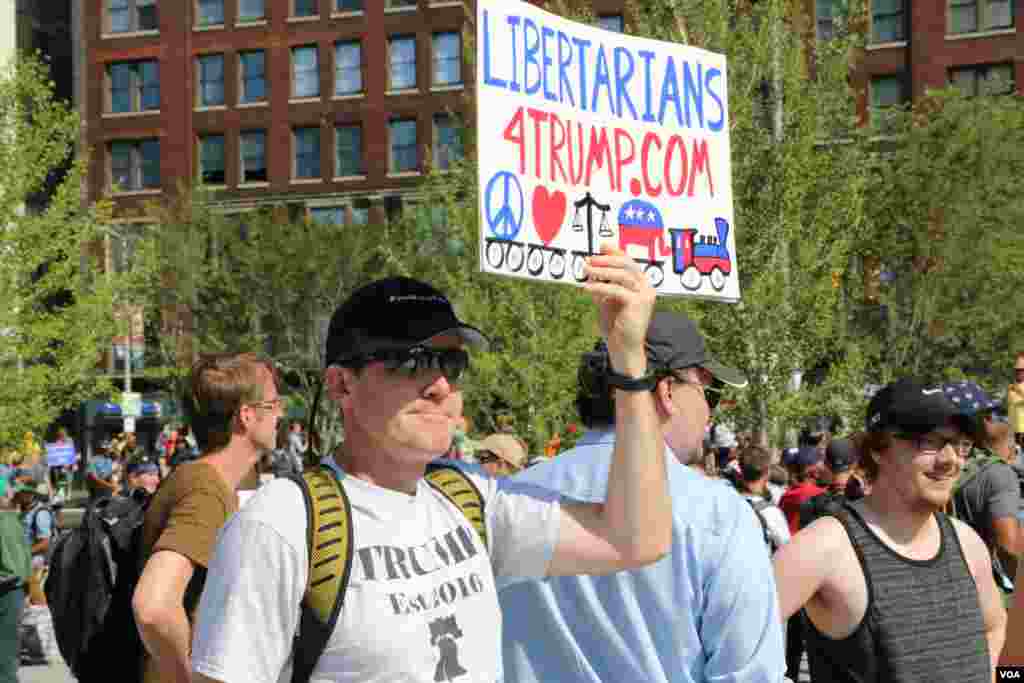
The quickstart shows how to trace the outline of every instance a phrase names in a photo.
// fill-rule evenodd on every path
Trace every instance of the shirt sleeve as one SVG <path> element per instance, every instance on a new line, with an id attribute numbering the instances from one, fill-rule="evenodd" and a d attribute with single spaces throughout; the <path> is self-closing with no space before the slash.
<path id="1" fill-rule="evenodd" d="M 1020 507 L 1021 500 L 1019 479 L 1010 466 L 1003 463 L 997 463 L 985 469 L 981 474 L 985 479 L 983 489 L 986 493 L 984 503 L 988 521 L 992 522 L 1003 517 L 1016 517 Z"/>
<path id="2" fill-rule="evenodd" d="M 208 567 L 212 550 L 219 531 L 232 511 L 228 504 L 213 483 L 202 481 L 198 477 L 187 485 L 182 485 L 183 495 L 175 501 L 165 526 L 153 547 L 153 553 L 164 550 L 176 552 L 188 558 L 195 564 L 202 567 Z"/>
<path id="3" fill-rule="evenodd" d="M 478 474 L 468 473 L 485 498 L 485 512 L 490 546 L 489 550 L 495 575 L 500 577 L 539 578 L 546 576 L 557 541 L 561 510 L 557 492 L 507 478 L 491 478 Z"/>
<path id="4" fill-rule="evenodd" d="M 299 608 L 307 580 L 305 550 L 299 551 L 265 522 L 247 517 L 244 510 L 226 525 L 217 542 L 197 611 L 192 647 L 192 668 L 196 672 L 225 683 L 275 683 L 288 663 L 299 620 Z"/>
<path id="5" fill-rule="evenodd" d="M 774 576 L 769 556 L 764 543 L 762 530 L 753 510 L 744 501 L 743 508 L 732 515 L 734 526 L 720 547 L 720 557 L 711 566 L 706 580 L 704 616 L 699 622 L 700 638 L 706 650 L 705 680 L 720 682 L 763 682 L 780 683 L 784 678 L 785 660 L 780 617 Z"/>

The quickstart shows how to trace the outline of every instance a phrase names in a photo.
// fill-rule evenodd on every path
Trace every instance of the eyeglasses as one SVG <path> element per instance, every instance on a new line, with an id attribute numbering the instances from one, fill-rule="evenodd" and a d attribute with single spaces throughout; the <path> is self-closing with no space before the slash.
<path id="1" fill-rule="evenodd" d="M 505 462 L 494 452 L 487 449 L 481 449 L 474 452 L 474 456 L 479 464 L 487 464 L 493 462 Z"/>
<path id="2" fill-rule="evenodd" d="M 283 400 L 280 396 L 276 398 L 257 402 L 246 403 L 245 405 L 265 410 L 272 410 L 280 408 L 283 404 Z"/>
<path id="3" fill-rule="evenodd" d="M 948 446 L 958 447 L 961 442 L 960 437 L 946 437 L 938 434 L 932 433 L 922 435 L 899 433 L 893 435 L 900 440 L 908 441 L 912 443 L 915 449 L 925 453 L 937 453 L 943 450 Z"/>
<path id="4" fill-rule="evenodd" d="M 366 356 L 364 360 L 380 362 L 392 373 L 404 375 L 411 379 L 424 372 L 431 370 L 439 370 L 449 383 L 456 384 L 470 365 L 469 353 L 462 349 L 436 349 L 418 346 L 406 350 L 380 351 Z"/>
<path id="5" fill-rule="evenodd" d="M 710 384 L 702 381 L 693 381 L 679 374 L 675 371 L 670 371 L 670 375 L 677 383 L 692 385 L 696 386 L 700 388 L 707 403 L 710 411 L 714 411 L 721 399 L 722 395 L 722 386 L 713 378 Z"/>

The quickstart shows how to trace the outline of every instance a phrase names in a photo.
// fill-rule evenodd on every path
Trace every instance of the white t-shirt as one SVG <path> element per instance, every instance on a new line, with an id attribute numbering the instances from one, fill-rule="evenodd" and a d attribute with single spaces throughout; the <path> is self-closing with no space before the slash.
<path id="1" fill-rule="evenodd" d="M 414 497 L 342 475 L 352 508 L 355 548 L 348 588 L 336 628 L 312 675 L 312 682 L 493 682 L 499 677 L 501 649 L 501 621 L 493 575 L 536 578 L 545 575 L 557 539 L 559 508 L 555 494 L 529 486 L 467 472 L 484 497 L 490 554 L 462 512 L 425 481 L 420 481 Z M 306 510 L 300 490 L 292 481 L 276 480 L 264 486 L 221 530 L 210 564 L 193 635 L 192 669 L 224 683 L 288 683 L 291 675 L 291 651 L 308 575 Z"/>

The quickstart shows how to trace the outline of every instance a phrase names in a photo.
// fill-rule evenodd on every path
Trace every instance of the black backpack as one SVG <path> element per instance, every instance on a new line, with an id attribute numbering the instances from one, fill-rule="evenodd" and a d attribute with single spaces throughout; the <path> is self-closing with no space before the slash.
<path id="1" fill-rule="evenodd" d="M 54 629 L 60 653 L 80 683 L 115 680 L 132 682 L 141 680 L 141 658 L 143 649 L 130 603 L 140 575 L 141 532 L 146 510 L 152 497 L 140 489 L 129 497 L 111 497 L 90 502 L 79 528 L 57 538 L 50 561 L 45 593 L 53 618 Z"/>

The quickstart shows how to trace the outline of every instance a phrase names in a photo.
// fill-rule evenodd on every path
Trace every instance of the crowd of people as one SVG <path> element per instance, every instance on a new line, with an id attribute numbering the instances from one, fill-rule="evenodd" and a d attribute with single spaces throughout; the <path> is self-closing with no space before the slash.
<path id="1" fill-rule="evenodd" d="M 1005 400 L 994 399 L 972 381 L 932 384 L 906 377 L 878 390 L 864 408 L 863 423 L 847 434 L 808 433 L 795 448 L 772 450 L 744 433 L 725 443 L 708 430 L 724 386 L 743 389 L 745 375 L 715 359 L 693 321 L 681 314 L 654 310 L 655 292 L 633 261 L 613 250 L 591 259 L 585 288 L 600 313 L 602 336 L 576 367 L 576 407 L 586 428 L 571 450 L 535 459 L 510 428 L 473 440 L 462 412 L 463 383 L 472 350 L 487 346 L 486 334 L 458 318 L 445 295 L 424 282 L 392 277 L 362 287 L 334 313 L 328 331 L 323 384 L 345 427 L 345 440 L 317 466 L 308 461 L 310 435 L 285 419 L 275 367 L 250 353 L 207 355 L 193 367 L 185 409 L 200 457 L 168 467 L 162 461 L 124 470 L 124 482 L 111 479 L 117 460 L 104 454 L 90 463 L 89 480 L 94 497 L 120 495 L 140 486 L 149 494 L 130 609 L 143 647 L 136 671 L 144 681 L 680 681 L 798 681 L 805 660 L 812 681 L 989 681 L 998 663 L 1024 663 L 1024 590 L 1014 598 L 1016 559 L 1021 551 L 1021 456 L 1024 353 Z M 40 516 L 36 489 L 15 488 L 29 568 L 3 570 L 27 578 L 52 520 Z M 12 597 L 25 586 L 16 579 L 0 599 L 0 629 Z"/>

